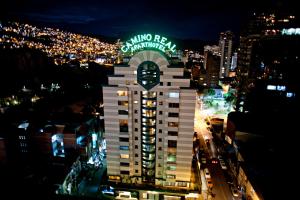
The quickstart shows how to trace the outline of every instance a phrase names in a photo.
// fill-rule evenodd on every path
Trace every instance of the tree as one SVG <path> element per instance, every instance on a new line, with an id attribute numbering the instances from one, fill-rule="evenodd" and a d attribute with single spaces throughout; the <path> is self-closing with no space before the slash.
<path id="1" fill-rule="evenodd" d="M 211 88 L 207 90 L 209 91 L 206 93 L 210 96 L 214 96 L 215 94 L 215 90 Z"/>

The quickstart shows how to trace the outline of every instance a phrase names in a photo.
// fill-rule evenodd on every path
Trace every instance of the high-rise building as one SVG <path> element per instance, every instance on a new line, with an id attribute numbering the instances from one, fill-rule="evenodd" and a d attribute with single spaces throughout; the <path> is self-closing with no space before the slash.
<path id="1" fill-rule="evenodd" d="M 242 33 L 240 40 L 240 49 L 238 57 L 237 77 L 238 81 L 238 86 L 237 111 L 262 111 L 260 110 L 270 111 L 287 109 L 289 107 L 294 107 L 297 95 L 299 91 L 299 82 L 297 76 L 297 68 L 300 56 L 298 48 L 299 44 L 299 36 L 297 33 L 297 25 L 295 16 L 291 15 L 259 14 L 261 15 L 254 15 L 247 27 Z"/>
<path id="2" fill-rule="evenodd" d="M 229 70 L 233 70 L 232 71 L 236 69 L 237 65 L 237 52 L 234 52 L 232 57 L 231 64 L 231 69 Z"/>
<path id="3" fill-rule="evenodd" d="M 220 54 L 220 50 L 219 46 L 213 45 L 215 46 L 210 46 L 206 45 L 208 46 L 204 46 L 204 67 L 206 71 L 206 75 L 205 84 L 209 87 L 215 87 L 217 86 L 219 81 L 220 63 L 220 58 L 221 58 Z"/>
<path id="4" fill-rule="evenodd" d="M 230 69 L 231 63 L 232 45 L 233 34 L 231 31 L 228 31 L 220 33 L 219 46 L 221 55 L 220 68 L 219 77 L 221 78 L 228 77 L 228 76 Z"/>
<path id="5" fill-rule="evenodd" d="M 159 50 L 156 51 L 152 49 L 144 49 L 134 54 L 127 64 L 114 65 L 114 75 L 109 77 L 108 86 L 103 87 L 104 114 L 105 126 L 105 136 L 107 143 L 107 170 L 109 181 L 115 182 L 145 184 L 186 188 L 190 188 L 191 174 L 192 153 L 194 126 L 194 113 L 196 97 L 196 91 L 190 88 L 190 79 L 184 77 L 184 67 L 182 62 L 173 63 L 171 58 Z"/>

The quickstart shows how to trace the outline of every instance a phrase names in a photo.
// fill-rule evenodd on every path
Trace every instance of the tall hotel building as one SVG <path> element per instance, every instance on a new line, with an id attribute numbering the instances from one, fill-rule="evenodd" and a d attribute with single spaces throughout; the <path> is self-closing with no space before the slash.
<path id="1" fill-rule="evenodd" d="M 183 77 L 184 73 L 184 68 L 182 62 L 172 63 L 170 58 L 160 51 L 143 49 L 133 55 L 127 64 L 117 65 L 114 66 L 114 75 L 108 78 L 108 86 L 103 87 L 104 114 L 105 126 L 105 136 L 107 144 L 107 172 L 109 177 L 109 181 L 127 183 L 148 184 L 160 186 L 168 186 L 190 188 L 194 121 L 194 113 L 196 98 L 196 91 L 190 88 L 190 79 Z"/>

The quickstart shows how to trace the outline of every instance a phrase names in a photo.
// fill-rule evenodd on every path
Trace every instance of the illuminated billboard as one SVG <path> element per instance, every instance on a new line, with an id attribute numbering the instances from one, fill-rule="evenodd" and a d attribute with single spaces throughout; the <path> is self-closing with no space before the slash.
<path id="1" fill-rule="evenodd" d="M 144 49 L 155 49 L 161 51 L 165 53 L 170 52 L 175 52 L 176 45 L 165 37 L 159 35 L 153 34 L 148 34 L 150 33 L 146 34 L 137 35 L 126 41 L 125 43 L 121 48 L 122 52 L 127 53 L 127 52 L 131 53 Z"/>

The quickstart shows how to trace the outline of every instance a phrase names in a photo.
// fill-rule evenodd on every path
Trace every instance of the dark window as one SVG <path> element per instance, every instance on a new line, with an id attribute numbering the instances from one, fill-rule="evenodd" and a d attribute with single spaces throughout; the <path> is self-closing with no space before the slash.
<path id="1" fill-rule="evenodd" d="M 168 135 L 171 136 L 178 136 L 178 132 L 174 131 L 168 131 Z"/>
<path id="2" fill-rule="evenodd" d="M 162 150 L 162 147 L 158 147 L 158 150 Z"/>
<path id="3" fill-rule="evenodd" d="M 162 120 L 159 120 L 159 124 L 162 124 Z"/>
<path id="4" fill-rule="evenodd" d="M 160 100 L 159 105 L 163 105 L 163 102 L 161 101 Z"/>
<path id="5" fill-rule="evenodd" d="M 135 128 L 135 131 L 138 131 L 138 128 Z"/>
<path id="6" fill-rule="evenodd" d="M 137 94 L 139 93 L 136 91 L 134 91 L 135 96 Z"/>
<path id="7" fill-rule="evenodd" d="M 134 110 L 134 113 L 137 114 L 138 112 L 138 110 Z"/>
<path id="8" fill-rule="evenodd" d="M 135 137 L 135 140 L 138 140 L 138 137 Z"/>
<path id="9" fill-rule="evenodd" d="M 160 71 L 160 75 L 163 75 L 163 71 Z"/>
<path id="10" fill-rule="evenodd" d="M 129 163 L 121 162 L 120 161 L 120 166 L 129 166 Z"/>
<path id="11" fill-rule="evenodd" d="M 164 92 L 159 92 L 159 96 L 160 94 L 162 97 L 163 93 Z"/>
<path id="12" fill-rule="evenodd" d="M 138 149 L 138 145 L 135 145 L 135 149 Z"/>
<path id="13" fill-rule="evenodd" d="M 138 119 L 135 119 L 135 123 L 138 123 Z"/>
<path id="14" fill-rule="evenodd" d="M 167 86 L 171 86 L 171 82 L 167 82 Z"/>
<path id="15" fill-rule="evenodd" d="M 169 140 L 168 143 L 168 147 L 172 148 L 176 148 L 177 146 L 177 141 L 175 140 Z"/>
<path id="16" fill-rule="evenodd" d="M 163 86 L 163 82 L 160 82 L 160 86 Z"/>
<path id="17" fill-rule="evenodd" d="M 135 173 L 138 173 L 138 170 L 135 170 Z"/>
<path id="18" fill-rule="evenodd" d="M 159 129 L 159 133 L 162 133 L 162 129 Z"/>
<path id="19" fill-rule="evenodd" d="M 128 115 L 128 110 L 118 110 L 118 114 L 121 115 Z"/>
<path id="20" fill-rule="evenodd" d="M 179 103 L 169 103 L 169 108 L 179 108 Z"/>
<path id="21" fill-rule="evenodd" d="M 128 126 L 120 126 L 120 132 L 128 132 Z"/>
<path id="22" fill-rule="evenodd" d="M 159 111 L 159 115 L 162 115 L 164 113 L 161 111 Z"/>
<path id="23" fill-rule="evenodd" d="M 159 142 L 162 142 L 162 138 L 159 138 Z"/>
<path id="24" fill-rule="evenodd" d="M 120 171 L 120 174 L 129 175 L 129 171 Z"/>
<path id="25" fill-rule="evenodd" d="M 129 138 L 119 138 L 119 141 L 122 142 L 129 142 Z"/>
<path id="26" fill-rule="evenodd" d="M 135 154 L 135 157 L 138 157 L 138 154 Z"/>
<path id="27" fill-rule="evenodd" d="M 135 161 L 135 165 L 138 165 L 138 161 Z"/>
<path id="28" fill-rule="evenodd" d="M 168 112 L 168 117 L 179 117 L 179 113 L 174 113 L 170 112 L 169 114 Z"/>

